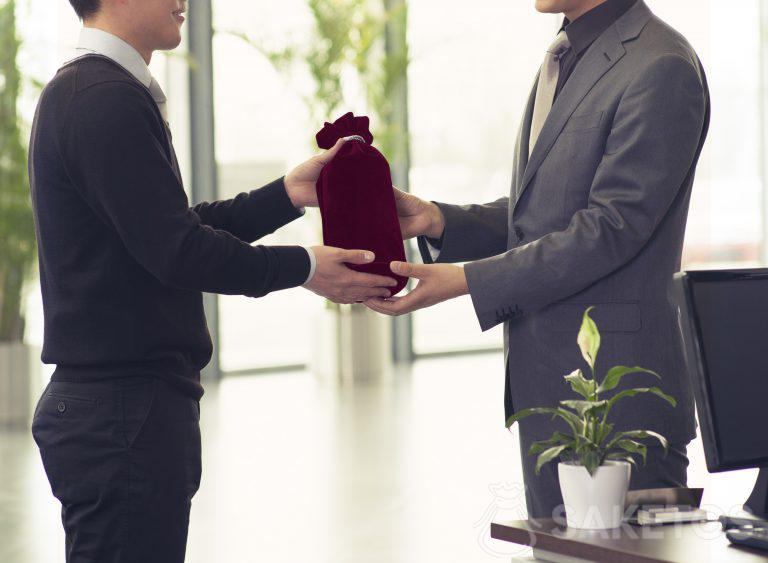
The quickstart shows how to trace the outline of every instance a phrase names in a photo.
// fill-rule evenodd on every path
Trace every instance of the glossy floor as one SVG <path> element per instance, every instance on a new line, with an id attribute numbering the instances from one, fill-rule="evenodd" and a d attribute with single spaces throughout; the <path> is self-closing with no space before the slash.
<path id="1" fill-rule="evenodd" d="M 503 427 L 501 358 L 495 354 L 421 361 L 397 374 L 387 384 L 362 384 L 340 388 L 317 382 L 310 373 L 302 373 L 232 378 L 208 387 L 202 405 L 204 471 L 202 486 L 194 501 L 187 561 L 193 563 L 308 562 L 353 563 L 499 562 L 528 555 L 523 551 L 488 538 L 488 527 L 492 519 L 518 519 L 526 515 L 516 437 Z M 57 502 L 52 498 L 32 439 L 25 433 L 0 433 L 0 561 L 7 563 L 61 563 L 63 536 L 60 527 Z M 705 502 L 721 510 L 743 499 L 751 486 L 753 471 L 707 476 L 698 442 L 692 447 L 691 485 L 707 486 Z"/>

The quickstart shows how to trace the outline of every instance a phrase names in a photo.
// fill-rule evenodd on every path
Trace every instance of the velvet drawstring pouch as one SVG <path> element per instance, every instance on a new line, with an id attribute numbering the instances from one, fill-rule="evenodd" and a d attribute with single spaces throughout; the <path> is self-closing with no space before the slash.
<path id="1" fill-rule="evenodd" d="M 406 261 L 406 256 L 398 220 L 389 164 L 384 156 L 372 146 L 373 136 L 369 130 L 369 118 L 364 116 L 355 117 L 351 111 L 332 123 L 327 123 L 316 135 L 318 146 L 323 149 L 331 149 L 340 138 L 350 137 L 331 161 L 324 166 L 317 182 L 317 193 L 322 222 L 324 245 L 341 248 L 368 250 L 375 253 L 375 261 L 369 264 L 348 266 L 357 271 L 387 276 L 397 280 L 398 286 L 390 288 L 393 296 L 406 286 L 407 278 L 396 275 L 390 269 L 390 261 Z"/>

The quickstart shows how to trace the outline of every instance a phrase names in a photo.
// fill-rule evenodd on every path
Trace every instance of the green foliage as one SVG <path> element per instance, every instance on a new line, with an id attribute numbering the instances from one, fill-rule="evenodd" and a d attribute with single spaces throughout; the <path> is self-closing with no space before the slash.
<path id="1" fill-rule="evenodd" d="M 305 66 L 314 84 L 314 94 L 304 98 L 312 118 L 317 124 L 334 119 L 354 106 L 344 96 L 343 76 L 355 76 L 364 90 L 377 147 L 391 161 L 402 158 L 408 149 L 408 137 L 395 118 L 396 91 L 404 86 L 409 61 L 408 48 L 404 31 L 407 25 L 407 6 L 405 0 L 307 0 L 314 23 L 314 36 L 309 45 L 292 45 L 278 49 L 274 49 L 240 31 L 216 31 L 237 37 L 250 45 L 271 62 L 278 71 L 287 72 L 297 62 Z"/>
<path id="2" fill-rule="evenodd" d="M 659 374 L 641 367 L 616 366 L 609 369 L 600 383 L 595 376 L 595 364 L 600 345 L 600 335 L 596 324 L 590 316 L 591 307 L 585 311 L 577 342 L 582 354 L 592 373 L 592 378 L 585 377 L 579 368 L 563 378 L 581 399 L 560 400 L 559 407 L 544 407 L 525 409 L 513 414 L 507 421 L 507 427 L 511 427 L 515 422 L 535 414 L 543 414 L 562 419 L 572 431 L 569 435 L 556 431 L 550 439 L 536 442 L 529 449 L 528 455 L 538 455 L 536 470 L 537 474 L 544 464 L 559 458 L 565 458 L 584 466 L 591 475 L 607 460 L 622 460 L 636 465 L 635 456 L 639 456 L 645 464 L 647 453 L 647 445 L 638 440 L 652 439 L 658 441 L 666 452 L 669 443 L 661 434 L 647 430 L 635 430 L 613 433 L 614 424 L 608 421 L 608 416 L 614 405 L 623 399 L 643 394 L 650 394 L 659 397 L 675 408 L 676 400 L 657 387 L 649 387 L 625 389 L 606 398 L 601 395 L 618 387 L 624 376 L 636 373 L 646 373 L 660 379 Z"/>
<path id="3" fill-rule="evenodd" d="M 20 43 L 17 37 L 15 13 L 16 2 L 12 0 L 0 1 L 0 342 L 22 340 L 24 330 L 24 322 L 22 314 L 22 303 L 24 283 L 32 272 L 36 257 L 34 224 L 30 202 L 25 135 L 20 126 L 17 104 L 21 88 L 21 75 L 16 62 Z"/>

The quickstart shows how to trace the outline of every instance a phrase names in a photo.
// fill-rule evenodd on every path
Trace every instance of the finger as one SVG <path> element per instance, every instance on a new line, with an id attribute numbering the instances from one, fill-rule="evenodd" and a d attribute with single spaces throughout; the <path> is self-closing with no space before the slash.
<path id="1" fill-rule="evenodd" d="M 359 302 L 364 301 L 370 299 L 386 299 L 391 297 L 391 292 L 388 290 L 378 287 L 380 288 L 366 288 L 357 290 L 352 293 L 353 299 Z"/>
<path id="2" fill-rule="evenodd" d="M 339 261 L 355 264 L 366 264 L 374 261 L 375 255 L 373 252 L 365 250 L 340 250 Z"/>
<path id="3" fill-rule="evenodd" d="M 366 303 L 379 312 L 386 314 L 395 316 L 405 314 L 422 308 L 422 297 L 420 293 L 415 290 L 410 293 L 402 297 L 393 297 L 387 300 L 376 298 L 367 301 Z"/>
<path id="4" fill-rule="evenodd" d="M 381 299 L 374 298 L 363 301 L 363 304 L 368 308 L 378 313 L 387 315 L 394 316 L 394 314 L 387 310 L 381 307 L 380 303 L 385 302 Z"/>
<path id="5" fill-rule="evenodd" d="M 394 279 L 389 277 L 366 273 L 354 272 L 350 278 L 349 284 L 355 286 L 386 288 L 387 287 L 394 287 L 399 283 Z"/>
<path id="6" fill-rule="evenodd" d="M 422 264 L 414 264 L 406 262 L 394 261 L 390 263 L 390 268 L 393 273 L 406 277 L 410 277 L 418 279 L 422 279 L 428 275 L 430 271 L 430 266 Z"/>
<path id="7" fill-rule="evenodd" d="M 324 152 L 317 156 L 319 162 L 324 165 L 330 162 L 336 155 L 341 148 L 346 142 L 346 138 L 340 138 L 332 148 Z"/>

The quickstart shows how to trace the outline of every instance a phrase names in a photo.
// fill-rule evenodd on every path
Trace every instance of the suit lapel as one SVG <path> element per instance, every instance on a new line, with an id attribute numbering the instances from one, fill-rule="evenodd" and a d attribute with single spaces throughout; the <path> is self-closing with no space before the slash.
<path id="1" fill-rule="evenodd" d="M 625 50 L 615 25 L 604 32 L 586 52 L 555 101 L 525 168 L 518 192 L 518 201 L 548 154 L 566 123 L 581 101 L 606 72 L 612 68 L 625 54 Z"/>
<path id="2" fill-rule="evenodd" d="M 513 184 L 511 192 L 511 197 L 514 202 L 521 191 L 523 175 L 528 162 L 530 133 L 536 92 L 539 78 L 539 74 L 537 74 L 525 108 L 522 122 L 519 128 L 518 136 L 516 144 L 516 150 L 515 159 L 513 167 Z"/>

